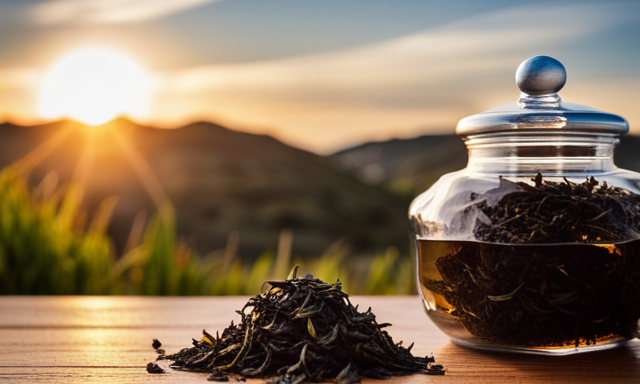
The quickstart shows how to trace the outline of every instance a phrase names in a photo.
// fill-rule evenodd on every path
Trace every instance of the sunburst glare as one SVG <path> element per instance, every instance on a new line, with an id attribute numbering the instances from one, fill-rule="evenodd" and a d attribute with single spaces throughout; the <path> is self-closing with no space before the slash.
<path id="1" fill-rule="evenodd" d="M 49 119 L 70 118 L 91 125 L 101 125 L 118 116 L 124 115 L 135 118 L 143 118 L 146 114 L 149 98 L 149 79 L 143 68 L 131 58 L 117 52 L 98 48 L 91 48 L 72 52 L 55 63 L 48 72 L 41 87 L 38 111 L 41 117 Z"/>

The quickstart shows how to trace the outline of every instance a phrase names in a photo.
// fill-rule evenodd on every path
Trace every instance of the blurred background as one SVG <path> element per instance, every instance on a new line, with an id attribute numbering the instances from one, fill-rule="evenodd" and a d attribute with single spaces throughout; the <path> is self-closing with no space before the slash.
<path id="1" fill-rule="evenodd" d="M 466 149 L 454 132 L 458 119 L 519 99 L 514 77 L 517 66 L 532 55 L 545 54 L 557 58 L 567 67 L 568 79 L 561 98 L 622 115 L 630 121 L 631 134 L 624 137 L 615 155 L 618 166 L 640 171 L 640 107 L 640 3 L 623 1 L 528 1 L 326 0 L 319 2 L 283 0 L 0 0 L 0 255 L 0 294 L 130 294 L 173 295 L 256 294 L 265 279 L 284 279 L 294 264 L 324 280 L 341 279 L 348 293 L 364 294 L 407 294 L 415 291 L 406 215 L 411 200 L 443 174 L 466 166 Z"/>

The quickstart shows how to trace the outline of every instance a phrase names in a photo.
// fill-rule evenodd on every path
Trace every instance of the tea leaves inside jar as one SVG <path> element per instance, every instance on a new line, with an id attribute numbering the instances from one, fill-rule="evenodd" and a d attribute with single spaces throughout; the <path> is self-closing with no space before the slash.
<path id="1" fill-rule="evenodd" d="M 473 226 L 474 241 L 419 240 L 421 284 L 435 297 L 436 309 L 453 315 L 472 335 L 494 344 L 528 347 L 555 347 L 589 345 L 609 340 L 636 337 L 640 311 L 640 196 L 622 188 L 602 185 L 592 177 L 581 183 L 545 181 L 539 173 L 531 184 L 501 179 L 499 187 L 482 195 L 471 195 L 473 203 L 462 212 L 462 216 L 482 213 Z"/>
<path id="2" fill-rule="evenodd" d="M 470 206 L 467 210 L 479 209 L 490 222 L 476 221 L 473 232 L 475 239 L 486 242 L 516 244 L 575 243 L 592 243 L 596 242 L 609 243 L 618 242 L 640 237 L 640 196 L 620 187 L 610 187 L 605 183 L 600 184 L 593 176 L 582 183 L 574 183 L 564 178 L 564 182 L 545 181 L 540 173 L 532 179 L 534 185 L 521 182 L 514 183 L 501 177 L 499 187 L 484 194 L 482 201 Z M 495 205 L 490 205 L 486 202 L 494 195 L 501 195 L 503 190 L 513 191 L 501 197 Z M 476 194 L 472 199 L 480 198 Z"/>

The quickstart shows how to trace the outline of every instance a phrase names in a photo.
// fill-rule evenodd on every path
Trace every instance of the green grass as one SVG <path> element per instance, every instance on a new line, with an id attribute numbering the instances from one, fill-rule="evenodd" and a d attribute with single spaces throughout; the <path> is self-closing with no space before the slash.
<path id="1" fill-rule="evenodd" d="M 385 253 L 366 258 L 354 259 L 340 240 L 323 255 L 309 259 L 292 258 L 290 247 L 293 234 L 287 230 L 281 235 L 279 249 L 265 252 L 252 264 L 237 258 L 237 235 L 231 234 L 226 250 L 201 257 L 178 240 L 176 233 L 174 210 L 170 205 L 161 207 L 147 224 L 139 244 L 133 244 L 125 254 L 117 257 L 106 229 L 117 201 L 116 197 L 105 200 L 96 212 L 90 215 L 80 207 L 80 197 L 82 192 L 78 186 L 57 187 L 55 174 L 48 175 L 36 189 L 30 190 L 27 183 L 28 176 L 12 166 L 0 171 L 0 294 L 129 294 L 152 295 L 253 295 L 259 291 L 263 282 L 272 279 L 284 279 L 294 263 L 300 265 L 300 274 L 310 273 L 326 281 L 341 280 L 346 291 L 351 294 L 407 294 L 415 292 L 415 275 L 413 263 L 407 255 L 400 255 L 397 249 L 389 248 Z"/>
<path id="2" fill-rule="evenodd" d="M 76 196 L 77 190 L 70 188 L 63 195 L 46 184 L 52 179 L 45 179 L 35 194 L 29 191 L 25 178 L 11 167 L 0 172 L 0 294 L 101 294 L 109 292 L 114 283 L 111 271 L 114 261 L 114 255 L 110 240 L 99 222 L 110 214 L 107 204 L 103 203 L 103 208 L 97 211 L 86 230 L 81 230 L 79 221 L 82 216 Z"/>

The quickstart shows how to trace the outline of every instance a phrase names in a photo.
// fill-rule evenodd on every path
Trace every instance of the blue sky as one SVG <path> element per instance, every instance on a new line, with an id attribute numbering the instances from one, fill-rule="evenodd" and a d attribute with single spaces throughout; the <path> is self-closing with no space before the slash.
<path id="1" fill-rule="evenodd" d="M 88 0 L 0 1 L 0 118 L 30 123 L 40 121 L 35 106 L 43 76 L 59 57 L 82 47 L 104 47 L 118 51 L 136 60 L 148 72 L 153 84 L 149 112 L 144 121 L 169 128 L 195 120 L 216 121 L 241 130 L 271 134 L 288 143 L 318 152 L 328 152 L 360 142 L 435 133 L 451 133 L 461 117 L 517 100 L 519 95 L 513 77 L 519 63 L 532 55 L 545 54 L 559 58 L 568 70 L 568 82 L 561 94 L 562 99 L 625 115 L 635 132 L 640 133 L 640 65 L 640 3 L 608 1 L 407 1 L 337 0 L 310 1 L 292 0 Z"/>

